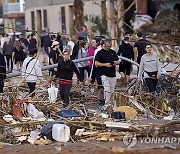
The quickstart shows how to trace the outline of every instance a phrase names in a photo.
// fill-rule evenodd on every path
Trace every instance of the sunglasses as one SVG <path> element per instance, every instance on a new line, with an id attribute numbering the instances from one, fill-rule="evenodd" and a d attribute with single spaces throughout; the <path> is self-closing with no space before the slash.
<path id="1" fill-rule="evenodd" d="M 146 47 L 148 49 L 153 47 Z"/>

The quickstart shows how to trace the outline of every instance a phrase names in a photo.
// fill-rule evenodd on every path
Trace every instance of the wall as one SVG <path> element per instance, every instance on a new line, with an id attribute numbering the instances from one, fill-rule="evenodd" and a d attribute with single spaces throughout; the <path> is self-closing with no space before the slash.
<path id="1" fill-rule="evenodd" d="M 26 0 L 26 9 L 32 8 L 35 7 L 41 7 L 53 5 L 58 5 L 70 3 L 73 3 L 74 0 Z"/>
<path id="2" fill-rule="evenodd" d="M 62 32 L 61 9 L 62 5 L 63 6 L 65 7 L 66 19 L 66 33 L 68 34 L 72 34 L 73 32 L 74 27 L 73 26 L 73 18 L 74 18 L 72 6 L 73 6 L 73 1 L 75 0 L 66 0 L 56 1 L 46 0 L 43 4 L 43 0 L 32 0 L 30 4 L 30 1 L 26 1 L 26 8 L 25 12 L 26 26 L 27 27 L 30 29 L 31 29 L 31 11 L 41 10 L 42 13 L 45 8 L 47 11 L 48 18 L 47 16 L 48 23 L 48 27 L 51 33 L 52 32 Z M 101 7 L 91 1 L 84 1 L 84 14 L 88 16 L 94 16 L 92 17 L 100 16 L 101 19 Z M 90 27 L 90 22 L 86 23 L 85 23 L 88 27 L 89 29 Z M 100 3 L 98 4 L 101 4 L 101 0 L 100 0 L 95 1 Z M 44 27 L 43 24 L 43 22 L 42 21 L 42 26 Z M 36 12 L 35 14 L 35 19 L 36 17 Z M 45 29 L 43 27 L 42 29 L 42 30 Z M 43 17 L 42 20 L 43 21 Z"/>
<path id="3" fill-rule="evenodd" d="M 69 27 L 69 21 L 70 23 L 68 16 L 68 11 L 70 3 L 69 5 L 55 5 L 42 7 L 38 7 L 31 9 L 33 8 L 29 9 L 26 9 L 25 14 L 26 24 L 26 28 L 27 26 L 30 30 L 31 28 L 31 11 L 41 10 L 42 16 L 42 30 L 44 29 L 43 26 L 44 28 L 43 24 L 44 26 L 43 19 L 43 10 L 47 10 L 47 22 L 48 28 L 50 31 L 51 32 L 62 32 L 61 17 L 61 7 L 64 6 L 65 6 L 66 18 L 66 27 L 67 25 L 66 29 L 68 34 L 70 32 Z M 35 14 L 35 19 L 36 17 L 36 12 Z M 35 24 L 37 24 L 36 22 Z"/>

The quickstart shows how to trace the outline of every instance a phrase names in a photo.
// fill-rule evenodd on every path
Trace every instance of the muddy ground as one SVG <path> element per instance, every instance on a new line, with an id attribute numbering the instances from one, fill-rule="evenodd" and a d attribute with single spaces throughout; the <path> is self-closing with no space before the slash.
<path id="1" fill-rule="evenodd" d="M 13 145 L 5 145 L 1 146 L 0 153 L 5 154 L 54 154 L 58 153 L 69 154 L 110 154 L 115 153 L 112 151 L 112 147 L 124 147 L 122 141 L 108 142 L 98 142 L 92 141 L 94 142 L 81 143 L 83 142 L 69 143 L 64 143 L 66 144 L 60 143 L 53 143 L 49 145 L 31 145 L 27 144 Z M 122 154 L 132 154 L 136 153 L 141 154 L 153 154 L 157 153 L 166 154 L 179 154 L 180 152 L 180 150 L 175 150 L 166 148 L 160 149 L 162 148 L 157 149 L 153 149 L 154 146 L 160 147 L 161 145 L 142 145 L 142 144 L 138 142 L 136 146 L 132 149 L 125 149 L 123 153 L 122 151 Z M 148 148 L 148 149 L 138 149 L 143 147 L 143 148 L 147 147 L 148 146 Z M 151 147 L 153 148 L 149 149 Z"/>

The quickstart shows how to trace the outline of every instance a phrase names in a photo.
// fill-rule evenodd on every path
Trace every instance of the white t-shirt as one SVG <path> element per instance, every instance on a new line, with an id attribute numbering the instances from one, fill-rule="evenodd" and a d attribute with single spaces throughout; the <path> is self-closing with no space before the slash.
<path id="1" fill-rule="evenodd" d="M 72 53 L 75 43 L 72 41 L 68 41 L 67 45 L 70 46 L 71 50 L 70 55 L 72 55 Z"/>
<path id="2" fill-rule="evenodd" d="M 1 37 L 1 48 L 3 48 L 5 42 L 8 42 L 9 38 L 8 40 L 8 37 Z"/>

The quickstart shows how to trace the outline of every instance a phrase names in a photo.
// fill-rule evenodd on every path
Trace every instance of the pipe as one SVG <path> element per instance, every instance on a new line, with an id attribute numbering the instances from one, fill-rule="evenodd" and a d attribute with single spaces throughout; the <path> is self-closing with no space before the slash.
<path id="1" fill-rule="evenodd" d="M 15 72 L 7 74 L 7 78 L 12 78 L 13 77 L 20 76 L 21 75 L 21 71 L 15 71 Z M 137 66 L 138 68 L 139 66 L 139 64 L 134 61 L 131 60 L 127 58 L 120 56 L 119 55 L 119 59 L 121 59 L 129 62 Z M 94 58 L 94 56 L 92 56 L 90 57 L 82 58 L 74 60 L 72 60 L 76 63 L 87 60 L 90 60 Z M 52 64 L 54 65 L 42 66 L 41 70 L 42 68 L 42 72 L 44 70 L 49 70 L 50 69 L 58 66 L 58 64 Z"/>

